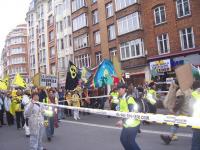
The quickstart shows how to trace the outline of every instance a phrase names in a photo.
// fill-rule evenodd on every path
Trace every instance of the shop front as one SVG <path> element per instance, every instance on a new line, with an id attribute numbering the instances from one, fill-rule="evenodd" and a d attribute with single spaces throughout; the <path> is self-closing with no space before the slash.
<path id="1" fill-rule="evenodd" d="M 150 69 L 151 79 L 152 80 L 158 83 L 169 84 L 170 82 L 168 81 L 172 81 L 176 78 L 175 69 L 180 66 L 186 64 L 191 64 L 195 66 L 196 67 L 200 67 L 200 55 L 198 54 L 190 54 L 192 55 L 183 56 L 179 56 L 171 58 L 162 59 L 150 62 L 149 65 Z"/>

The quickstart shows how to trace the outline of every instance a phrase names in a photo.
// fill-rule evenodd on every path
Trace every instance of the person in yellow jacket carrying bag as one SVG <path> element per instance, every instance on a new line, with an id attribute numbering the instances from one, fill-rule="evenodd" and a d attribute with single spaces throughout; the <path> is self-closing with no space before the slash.
<path id="1" fill-rule="evenodd" d="M 25 123 L 24 114 L 23 115 L 24 109 L 24 107 L 21 102 L 22 100 L 22 91 L 19 89 L 18 89 L 15 96 L 13 97 L 12 98 L 12 103 L 14 103 L 14 109 L 16 117 L 17 130 L 18 129 L 19 129 L 23 127 Z"/>
<path id="2" fill-rule="evenodd" d="M 120 140 L 125 150 L 140 150 L 139 146 L 138 145 L 135 140 L 137 134 L 139 130 L 140 125 L 140 121 L 135 119 L 131 119 L 129 118 L 130 119 L 125 119 L 118 121 L 116 125 L 119 126 L 123 126 L 123 128 L 121 132 Z M 127 94 L 127 85 L 123 83 L 119 83 L 118 87 L 119 99 L 119 111 L 124 112 L 138 112 L 138 105 L 134 99 L 133 96 Z"/>

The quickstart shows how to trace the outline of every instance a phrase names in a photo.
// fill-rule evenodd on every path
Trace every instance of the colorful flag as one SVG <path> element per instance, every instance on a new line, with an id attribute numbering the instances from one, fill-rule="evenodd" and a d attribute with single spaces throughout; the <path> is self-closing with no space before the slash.
<path id="1" fill-rule="evenodd" d="M 78 69 L 70 60 L 69 63 L 67 75 L 66 79 L 65 88 L 67 90 L 73 90 L 77 87 L 79 79 L 79 75 L 80 77 Z"/>
<path id="2" fill-rule="evenodd" d="M 27 84 L 24 80 L 20 75 L 18 72 L 15 76 L 14 81 L 13 79 L 13 84 L 23 88 L 26 88 L 27 86 Z"/>
<path id="3" fill-rule="evenodd" d="M 113 83 L 113 76 L 117 77 L 115 76 L 117 76 L 113 65 L 111 61 L 110 60 L 106 60 L 106 58 L 99 66 L 94 77 L 94 86 L 98 88 L 98 87 L 102 87 L 106 85 L 112 85 Z"/>
<path id="4" fill-rule="evenodd" d="M 81 78 L 85 85 L 86 84 L 87 84 L 89 80 L 89 78 L 90 78 L 92 74 L 90 70 L 88 68 L 84 67 L 83 67 L 81 71 Z"/>

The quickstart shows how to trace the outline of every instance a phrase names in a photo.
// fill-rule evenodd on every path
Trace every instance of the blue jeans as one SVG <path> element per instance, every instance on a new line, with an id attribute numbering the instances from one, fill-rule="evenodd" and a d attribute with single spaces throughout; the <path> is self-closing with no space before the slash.
<path id="1" fill-rule="evenodd" d="M 54 132 L 54 117 L 46 117 L 44 118 L 48 120 L 48 126 L 46 128 L 46 132 L 47 138 L 51 138 L 53 136 Z"/>
<path id="2" fill-rule="evenodd" d="M 192 146 L 191 150 L 200 150 L 200 129 L 194 129 L 193 131 L 192 142 Z"/>
<path id="3" fill-rule="evenodd" d="M 127 128 L 123 128 L 121 133 L 120 140 L 125 150 L 140 150 L 140 149 L 135 140 L 136 138 L 137 132 L 138 134 L 139 126 L 135 127 Z"/>

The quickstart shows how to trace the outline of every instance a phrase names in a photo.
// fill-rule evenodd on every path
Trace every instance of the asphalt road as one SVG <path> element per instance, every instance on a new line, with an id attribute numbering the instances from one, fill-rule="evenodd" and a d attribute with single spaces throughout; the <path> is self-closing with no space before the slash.
<path id="1" fill-rule="evenodd" d="M 55 129 L 55 134 L 51 142 L 47 141 L 44 135 L 44 147 L 50 150 L 123 150 L 119 140 L 121 129 L 114 126 L 118 118 L 108 118 L 107 116 L 91 115 L 81 116 L 81 120 L 77 121 L 73 120 L 73 118 L 68 117 L 67 119 L 63 120 L 59 123 L 59 128 Z M 154 124 L 149 125 L 141 125 L 142 133 L 137 136 L 137 141 L 141 149 L 142 150 L 189 150 L 191 145 L 191 129 L 187 128 L 180 128 L 179 131 L 180 136 L 178 141 L 174 141 L 169 145 L 165 145 L 161 140 L 159 135 L 169 131 L 169 126 L 160 125 Z M 4 125 L 0 130 L 0 150 L 29 150 L 29 138 L 26 138 L 23 129 L 19 130 L 16 129 L 16 126 L 9 127 Z"/>

